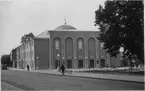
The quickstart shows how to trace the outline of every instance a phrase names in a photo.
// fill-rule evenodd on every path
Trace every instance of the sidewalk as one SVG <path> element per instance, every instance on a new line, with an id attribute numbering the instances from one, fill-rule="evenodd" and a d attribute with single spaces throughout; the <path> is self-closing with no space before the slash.
<path id="1" fill-rule="evenodd" d="M 89 73 L 84 73 L 80 72 L 82 73 L 76 72 L 66 72 L 65 75 L 70 76 L 80 77 L 84 77 L 87 78 L 85 77 L 90 78 L 100 79 L 115 80 L 122 81 L 137 82 L 144 83 L 144 76 L 140 76 L 126 75 L 121 75 L 111 74 L 107 74 L 95 73 L 97 74 Z M 49 69 L 47 70 L 30 70 L 30 72 L 42 73 L 45 74 L 60 75 L 62 74 L 55 69 Z M 7 68 L 11 70 L 28 71 L 25 69 L 21 69 L 11 68 Z"/>

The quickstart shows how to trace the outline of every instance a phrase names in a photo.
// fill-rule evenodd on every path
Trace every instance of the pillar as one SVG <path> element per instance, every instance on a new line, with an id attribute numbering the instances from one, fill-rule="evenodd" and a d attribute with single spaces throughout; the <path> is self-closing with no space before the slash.
<path id="1" fill-rule="evenodd" d="M 84 41 L 85 54 L 85 68 L 88 68 L 88 39 L 86 37 Z"/>
<path id="2" fill-rule="evenodd" d="M 74 66 L 73 67 L 74 69 L 77 68 L 77 54 L 76 41 L 77 41 L 76 38 L 73 38 L 73 57 L 74 55 L 73 60 L 74 58 L 73 63 Z"/>

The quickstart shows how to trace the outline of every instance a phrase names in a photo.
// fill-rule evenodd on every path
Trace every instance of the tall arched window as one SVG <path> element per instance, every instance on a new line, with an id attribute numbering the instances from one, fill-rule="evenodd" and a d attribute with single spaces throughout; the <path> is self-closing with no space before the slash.
<path id="1" fill-rule="evenodd" d="M 73 39 L 71 37 L 67 37 L 65 40 L 65 49 L 66 63 L 66 67 L 68 68 L 72 68 L 73 64 Z"/>
<path id="2" fill-rule="evenodd" d="M 84 39 L 81 37 L 80 36 L 77 40 L 77 57 L 78 63 L 77 61 L 78 67 L 79 68 L 83 68 L 84 66 L 85 53 L 84 46 Z"/>
<path id="3" fill-rule="evenodd" d="M 55 40 L 55 49 L 58 50 L 60 49 L 60 44 L 58 40 Z"/>
<path id="4" fill-rule="evenodd" d="M 91 36 L 88 40 L 88 55 L 89 61 L 88 59 L 89 63 L 89 68 L 94 68 L 95 66 L 95 57 L 96 51 L 95 47 L 96 49 L 95 44 L 95 39 L 92 37 Z"/>
<path id="5" fill-rule="evenodd" d="M 55 37 L 53 40 L 53 59 L 54 61 L 52 63 L 54 68 L 56 68 L 60 65 L 61 61 L 62 52 L 60 51 L 62 51 L 61 48 L 61 39 L 59 37 Z"/>
<path id="6" fill-rule="evenodd" d="M 78 42 L 78 49 L 81 50 L 83 49 L 83 42 L 84 41 L 80 40 Z"/>

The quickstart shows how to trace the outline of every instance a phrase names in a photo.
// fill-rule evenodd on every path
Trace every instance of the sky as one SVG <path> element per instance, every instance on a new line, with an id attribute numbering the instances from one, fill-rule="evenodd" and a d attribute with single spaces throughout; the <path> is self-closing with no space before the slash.
<path id="1" fill-rule="evenodd" d="M 99 7 L 100 4 L 103 5 L 105 0 L 0 0 L 0 56 L 4 54 L 9 54 L 13 48 L 15 48 L 20 45 L 21 37 L 25 34 L 27 34 L 31 32 L 36 36 L 42 32 L 46 31 L 47 30 L 53 30 L 57 27 L 64 24 L 64 19 L 66 19 L 67 24 L 73 26 L 79 30 L 85 30 L 94 31 L 98 31 L 98 27 L 94 26 L 95 16 L 95 12 Z"/>

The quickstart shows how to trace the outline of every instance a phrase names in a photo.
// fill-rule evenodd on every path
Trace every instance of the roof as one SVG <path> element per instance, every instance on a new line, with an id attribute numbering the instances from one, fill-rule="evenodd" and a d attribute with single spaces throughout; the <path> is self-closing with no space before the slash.
<path id="1" fill-rule="evenodd" d="M 48 31 L 50 30 L 47 30 L 43 32 L 35 37 L 36 38 L 49 38 L 50 36 Z"/>
<path id="2" fill-rule="evenodd" d="M 68 25 L 60 25 L 59 27 L 55 28 L 56 31 L 60 30 L 58 31 L 63 31 L 68 30 L 66 31 L 71 30 L 76 30 L 76 28 L 72 26 Z"/>

